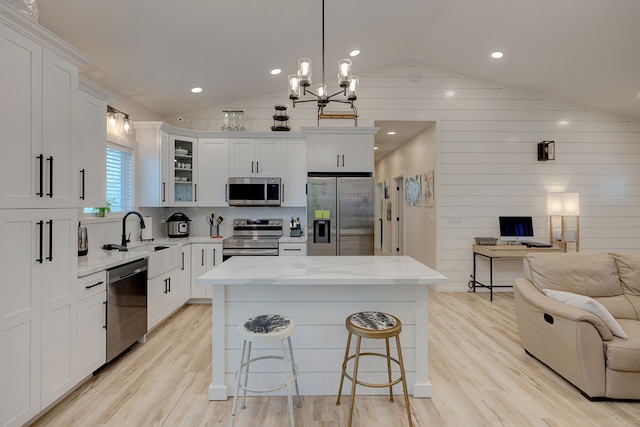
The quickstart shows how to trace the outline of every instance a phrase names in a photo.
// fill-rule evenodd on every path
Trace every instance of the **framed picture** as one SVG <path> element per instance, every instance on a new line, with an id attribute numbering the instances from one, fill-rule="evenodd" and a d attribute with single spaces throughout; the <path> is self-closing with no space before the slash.
<path id="1" fill-rule="evenodd" d="M 386 217 L 387 215 L 387 221 L 391 221 L 392 215 L 392 206 L 391 201 L 388 201 L 387 204 Z"/>
<path id="2" fill-rule="evenodd" d="M 416 174 L 416 175 L 408 177 L 405 181 L 405 204 L 408 206 L 420 206 L 422 196 L 420 188 L 420 181 L 421 179 L 420 174 Z"/>
<path id="3" fill-rule="evenodd" d="M 388 182 L 385 179 L 384 184 L 384 197 L 385 199 L 389 199 L 390 197 Z"/>
<path id="4" fill-rule="evenodd" d="M 430 170 L 422 174 L 422 193 L 424 204 L 424 206 L 434 206 L 434 171 Z"/>

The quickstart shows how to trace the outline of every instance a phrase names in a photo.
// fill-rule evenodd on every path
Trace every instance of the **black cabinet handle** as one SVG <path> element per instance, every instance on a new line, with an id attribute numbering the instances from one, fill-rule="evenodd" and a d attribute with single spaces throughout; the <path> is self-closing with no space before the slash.
<path id="1" fill-rule="evenodd" d="M 344 161 L 345 157 L 343 153 L 342 158 L 342 167 L 344 167 Z"/>
<path id="2" fill-rule="evenodd" d="M 166 187 L 165 182 L 162 182 L 162 202 L 165 202 L 165 189 Z"/>
<path id="3" fill-rule="evenodd" d="M 256 173 L 259 173 L 259 161 L 256 161 Z"/>
<path id="4" fill-rule="evenodd" d="M 228 184 L 225 184 L 225 202 L 228 202 Z"/>
<path id="5" fill-rule="evenodd" d="M 103 328 L 106 329 L 107 329 L 107 301 L 104 301 L 103 303 L 105 308 L 104 312 L 105 312 Z"/>
<path id="6" fill-rule="evenodd" d="M 104 281 L 100 281 L 94 284 L 85 286 L 86 289 L 89 289 L 99 286 L 104 283 Z"/>
<path id="7" fill-rule="evenodd" d="M 336 157 L 337 159 L 336 166 L 339 167 L 339 153 Z"/>
<path id="8" fill-rule="evenodd" d="M 185 255 L 184 250 L 181 254 L 182 258 L 182 265 L 181 270 L 185 271 L 185 265 L 184 261 L 185 259 Z"/>
<path id="9" fill-rule="evenodd" d="M 170 277 L 166 280 L 168 280 L 168 291 L 170 294 L 171 290 L 171 277 Z"/>
<path id="10" fill-rule="evenodd" d="M 168 292 L 168 280 L 170 279 L 166 278 L 168 279 L 164 279 L 165 289 L 164 288 L 164 293 L 167 294 Z"/>
<path id="11" fill-rule="evenodd" d="M 216 254 L 216 250 L 217 249 L 213 248 L 212 265 L 215 266 L 216 264 L 215 256 Z"/>
<path id="12" fill-rule="evenodd" d="M 383 222 L 382 218 L 379 219 L 380 223 L 380 240 L 381 246 L 383 243 Z"/>
<path id="13" fill-rule="evenodd" d="M 252 161 L 251 164 L 251 173 L 254 173 L 254 161 Z"/>
<path id="14" fill-rule="evenodd" d="M 85 175 L 86 173 L 84 168 L 80 170 L 81 176 L 81 187 L 82 187 L 80 199 L 83 200 L 85 200 Z"/>
<path id="15" fill-rule="evenodd" d="M 43 189 L 43 182 L 44 164 L 43 166 L 44 161 L 44 157 L 42 154 L 37 156 L 37 158 L 39 161 L 39 190 L 36 194 L 37 196 L 42 197 L 44 196 Z"/>
<path id="16" fill-rule="evenodd" d="M 197 202 L 197 184 L 194 184 L 194 202 Z"/>
<path id="17" fill-rule="evenodd" d="M 204 247 L 201 251 L 201 265 L 204 266 L 205 264 L 205 251 Z"/>
<path id="18" fill-rule="evenodd" d="M 53 220 L 48 220 L 47 223 L 49 227 L 49 255 L 46 259 L 51 262 L 53 259 L 52 255 L 53 247 Z"/>
<path id="19" fill-rule="evenodd" d="M 39 249 L 38 247 L 39 254 L 39 258 L 36 259 L 37 262 L 42 264 L 43 262 L 43 232 L 44 222 L 42 221 L 38 221 L 37 223 L 39 230 Z"/>
<path id="20" fill-rule="evenodd" d="M 49 175 L 49 193 L 46 194 L 51 198 L 53 198 L 53 175 L 54 177 L 53 168 L 53 156 L 51 156 L 46 160 L 51 163 L 50 164 Z"/>
<path id="21" fill-rule="evenodd" d="M 281 184 L 281 201 L 283 204 L 284 200 L 284 184 L 285 183 Z"/>

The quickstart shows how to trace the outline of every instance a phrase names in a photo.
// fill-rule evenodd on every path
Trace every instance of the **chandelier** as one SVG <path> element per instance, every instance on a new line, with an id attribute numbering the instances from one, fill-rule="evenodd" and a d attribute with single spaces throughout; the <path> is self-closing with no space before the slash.
<path id="1" fill-rule="evenodd" d="M 311 102 L 316 102 L 318 109 L 317 115 L 318 119 L 318 126 L 320 118 L 353 118 L 357 127 L 357 111 L 354 101 L 357 99 L 358 77 L 351 74 L 351 59 L 341 59 L 338 63 L 338 84 L 341 89 L 337 92 L 332 94 L 328 94 L 325 80 L 325 2 L 322 0 L 322 83 L 318 84 L 315 92 L 309 89 L 312 82 L 311 59 L 305 58 L 298 59 L 298 67 L 297 74 L 292 74 L 288 76 L 289 86 L 289 97 L 292 101 L 293 107 L 298 103 Z M 331 102 L 335 102 L 349 104 L 354 114 L 324 114 L 324 108 Z M 313 97 L 309 99 L 300 99 L 301 96 L 309 96 Z M 337 98 L 340 94 L 343 97 Z"/>

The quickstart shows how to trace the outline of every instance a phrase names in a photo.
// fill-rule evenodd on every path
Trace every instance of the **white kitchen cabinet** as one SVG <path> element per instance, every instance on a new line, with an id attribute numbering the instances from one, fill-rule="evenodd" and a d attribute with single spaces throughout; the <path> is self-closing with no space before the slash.
<path id="1" fill-rule="evenodd" d="M 0 24 L 0 94 L 0 126 L 2 130 L 3 152 L 0 162 L 0 204 L 3 208 L 74 207 L 78 205 L 77 198 L 76 150 L 72 140 L 73 126 L 72 115 L 75 111 L 78 88 L 78 69 L 76 65 L 44 48 L 40 44 L 10 28 Z"/>
<path id="2" fill-rule="evenodd" d="M 204 286 L 196 283 L 198 277 L 216 266 L 222 264 L 222 242 L 218 243 L 203 243 L 191 244 L 191 298 L 212 298 L 211 286 Z"/>
<path id="3" fill-rule="evenodd" d="M 374 166 L 374 138 L 375 132 L 368 128 L 345 129 L 339 128 L 337 130 L 321 131 L 315 131 L 307 134 L 307 164 L 309 172 L 361 172 L 372 173 Z"/>
<path id="4" fill-rule="evenodd" d="M 199 138 L 198 143 L 198 181 L 199 185 L 198 198 L 198 205 L 205 207 L 228 206 L 227 191 L 227 186 L 229 174 L 229 139 L 225 138 Z"/>
<path id="5" fill-rule="evenodd" d="M 306 207 L 306 191 L 307 173 L 306 150 L 306 145 L 304 140 L 282 140 L 282 163 L 283 167 L 282 182 L 282 206 L 289 207 Z"/>
<path id="6" fill-rule="evenodd" d="M 282 173 L 281 162 L 281 142 L 277 139 L 255 139 L 235 138 L 230 140 L 230 153 L 229 157 L 230 171 L 230 176 L 237 177 L 249 177 L 253 176 L 276 177 L 281 177 Z"/>
<path id="7" fill-rule="evenodd" d="M 307 256 L 307 246 L 306 242 L 279 242 L 279 256 Z"/>
<path id="8" fill-rule="evenodd" d="M 0 210 L 0 269 L 3 273 L 2 283 L 0 287 L 0 347 L 2 351 L 2 362 L 0 366 L 0 382 L 5 390 L 11 390 L 0 401 L 0 425 L 21 425 L 65 393 L 75 385 L 75 371 L 77 364 L 77 287 L 76 283 L 77 261 L 77 209 L 18 210 Z"/>
<path id="9" fill-rule="evenodd" d="M 106 363 L 106 271 L 102 271 L 78 279 L 78 361 L 77 382 L 82 380 Z"/>
<path id="10" fill-rule="evenodd" d="M 169 194 L 171 182 L 169 182 L 169 169 L 167 165 L 169 161 L 169 134 L 161 128 L 163 122 L 134 122 L 138 147 L 137 152 L 137 174 L 138 188 L 137 197 L 138 205 L 142 207 L 169 207 Z"/>
<path id="11" fill-rule="evenodd" d="M 197 165 L 198 149 L 197 138 L 184 136 L 169 135 L 169 162 L 167 166 L 169 171 L 169 197 L 171 206 L 196 206 L 198 199 Z"/>
<path id="12" fill-rule="evenodd" d="M 107 103 L 111 96 L 85 79 L 80 79 L 80 89 L 76 115 L 76 145 L 78 149 L 78 166 L 79 184 L 78 195 L 80 207 L 88 207 L 105 206 L 106 200 L 106 171 L 105 173 L 107 135 L 105 118 Z"/>
<path id="13" fill-rule="evenodd" d="M 183 277 L 180 272 L 180 268 L 176 268 L 148 280 L 147 297 L 147 327 L 149 331 L 160 323 L 184 303 L 183 298 L 184 292 L 180 282 Z"/>

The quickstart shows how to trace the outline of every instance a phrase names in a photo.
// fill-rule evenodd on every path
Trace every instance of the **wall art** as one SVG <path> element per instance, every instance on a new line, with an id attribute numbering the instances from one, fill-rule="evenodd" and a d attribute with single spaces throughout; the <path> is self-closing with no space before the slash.
<path id="1" fill-rule="evenodd" d="M 422 196 L 420 188 L 420 181 L 421 179 L 420 174 L 416 174 L 416 175 L 408 177 L 405 181 L 405 204 L 408 206 L 421 206 L 421 198 Z"/>
<path id="2" fill-rule="evenodd" d="M 434 206 L 434 171 L 430 170 L 422 174 L 422 193 L 424 204 L 424 206 Z"/>

